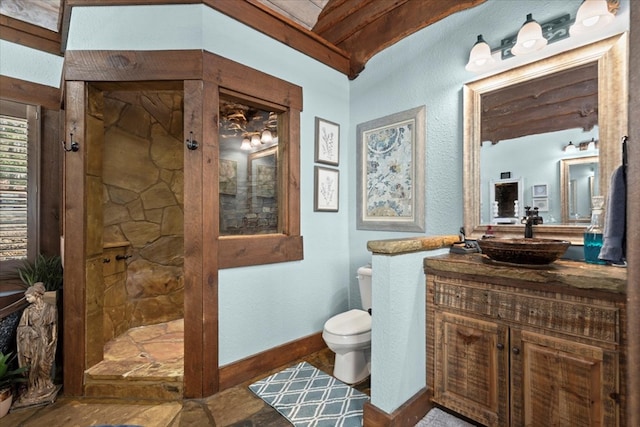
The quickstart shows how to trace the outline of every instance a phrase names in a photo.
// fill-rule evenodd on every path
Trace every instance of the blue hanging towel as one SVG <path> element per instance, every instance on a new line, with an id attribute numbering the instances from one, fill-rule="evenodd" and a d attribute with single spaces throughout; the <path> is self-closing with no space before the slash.
<path id="1" fill-rule="evenodd" d="M 625 256 L 626 210 L 626 187 L 624 166 L 619 166 L 612 175 L 609 195 L 607 203 L 606 221 L 604 229 L 603 244 L 599 256 L 600 259 L 613 264 L 625 264 Z"/>

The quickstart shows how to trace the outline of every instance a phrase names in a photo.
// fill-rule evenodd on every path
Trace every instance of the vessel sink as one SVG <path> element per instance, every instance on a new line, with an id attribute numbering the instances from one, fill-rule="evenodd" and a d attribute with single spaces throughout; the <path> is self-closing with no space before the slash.
<path id="1" fill-rule="evenodd" d="M 562 240 L 531 238 L 484 238 L 477 241 L 483 253 L 491 259 L 495 261 L 525 265 L 543 265 L 552 263 L 563 255 L 570 245 L 570 242 Z"/>

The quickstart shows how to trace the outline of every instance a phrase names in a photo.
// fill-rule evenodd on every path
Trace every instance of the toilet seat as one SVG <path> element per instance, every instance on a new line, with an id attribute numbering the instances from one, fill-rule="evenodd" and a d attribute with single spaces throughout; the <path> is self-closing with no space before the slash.
<path id="1" fill-rule="evenodd" d="M 335 315 L 325 322 L 324 329 L 327 332 L 332 335 L 341 336 L 348 336 L 364 334 L 371 331 L 371 315 L 365 311 L 357 309 L 353 309 L 346 312 Z"/>

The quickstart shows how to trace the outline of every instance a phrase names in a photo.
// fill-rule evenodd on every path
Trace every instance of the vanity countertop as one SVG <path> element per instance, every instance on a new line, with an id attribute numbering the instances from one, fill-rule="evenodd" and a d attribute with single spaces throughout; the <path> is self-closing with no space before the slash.
<path id="1" fill-rule="evenodd" d="M 367 242 L 367 249 L 374 254 L 390 255 L 414 252 L 431 250 L 450 247 L 451 245 L 460 241 L 459 235 L 442 235 L 438 236 L 428 236 L 411 238 L 376 240 Z"/>
<path id="2" fill-rule="evenodd" d="M 617 294 L 621 297 L 625 297 L 627 277 L 627 269 L 604 265 L 594 265 L 578 261 L 558 260 L 551 264 L 542 266 L 530 266 L 508 265 L 492 261 L 484 255 L 475 253 L 463 255 L 449 254 L 434 257 L 424 258 L 424 268 L 426 273 L 460 278 L 466 276 L 470 279 L 478 281 L 485 277 L 492 282 L 500 281 L 506 284 L 539 287 L 547 290 L 584 291 L 596 291 Z"/>

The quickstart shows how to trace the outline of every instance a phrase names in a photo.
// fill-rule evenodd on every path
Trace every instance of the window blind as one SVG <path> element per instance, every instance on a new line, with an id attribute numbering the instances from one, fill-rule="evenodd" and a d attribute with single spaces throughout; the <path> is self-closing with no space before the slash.
<path id="1" fill-rule="evenodd" d="M 28 173 L 28 123 L 26 119 L 4 115 L 0 115 L 0 261 L 23 259 L 27 257 L 28 200 L 27 195 Z"/>

